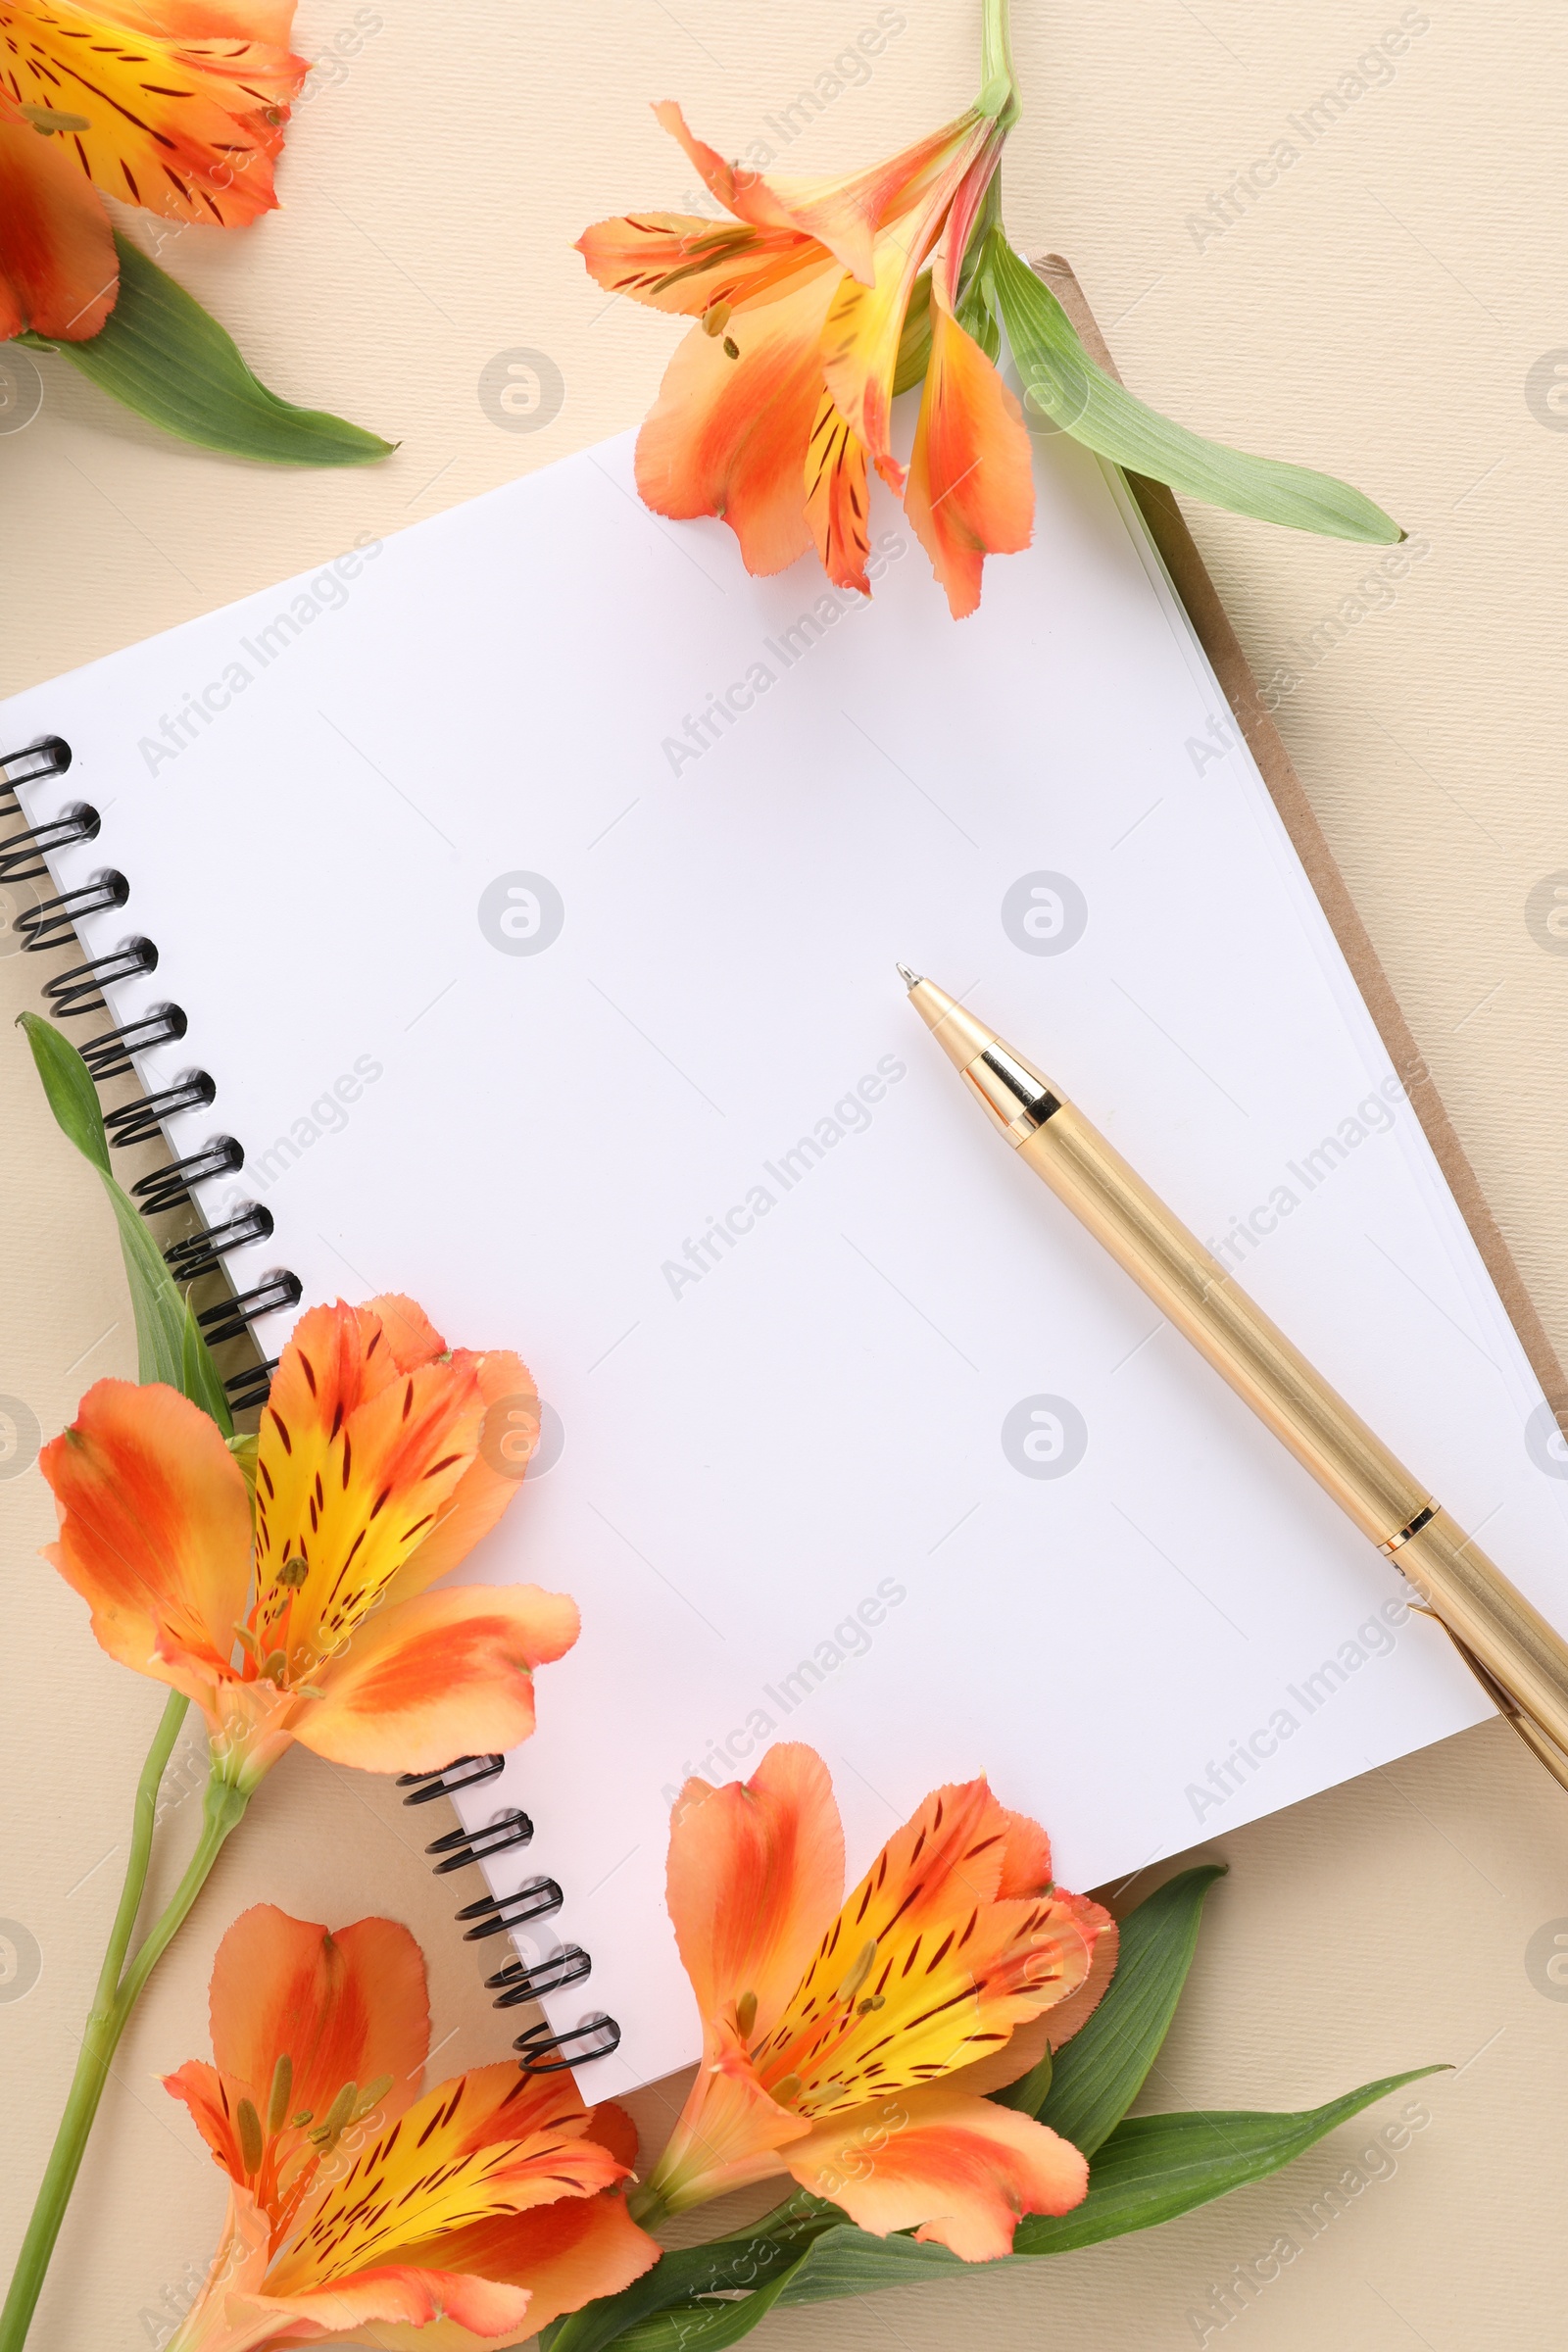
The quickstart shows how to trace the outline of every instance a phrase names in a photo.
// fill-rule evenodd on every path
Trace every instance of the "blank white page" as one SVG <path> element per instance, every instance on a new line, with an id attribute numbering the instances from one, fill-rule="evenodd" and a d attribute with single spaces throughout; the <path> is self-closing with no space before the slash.
<path id="1" fill-rule="evenodd" d="M 147 1058 L 149 1085 L 206 1067 L 218 1101 L 171 1129 L 180 1153 L 226 1130 L 246 1146 L 244 1174 L 204 1189 L 210 1219 L 252 1198 L 274 1213 L 274 1240 L 230 1261 L 237 1287 L 281 1264 L 314 1299 L 408 1290 L 454 1344 L 518 1348 L 548 1402 L 546 1450 L 499 1530 L 461 1574 L 569 1590 L 584 1615 L 578 1647 L 538 1679 L 539 1733 L 469 1804 L 469 1822 L 520 1803 L 538 1836 L 495 1868 L 498 1887 L 554 1875 L 566 1904 L 525 1953 L 580 1941 L 594 1974 L 552 2005 L 557 2026 L 603 2006 L 625 2037 L 590 2080 L 607 2096 L 695 2057 L 700 2032 L 662 1906 L 669 1806 L 684 1774 L 744 1775 L 774 1737 L 808 1740 L 833 1769 L 856 1872 L 931 1785 L 978 1773 L 1051 1829 L 1064 1884 L 1099 1885 L 1481 1719 L 1487 1703 L 1431 1623 L 1394 1615 L 1399 1580 L 996 1137 L 906 1003 L 895 957 L 936 977 L 1040 1061 L 1242 1279 L 1542 1608 L 1568 1624 L 1561 1459 L 1543 1435 L 1544 1400 L 1272 806 L 1120 485 L 1060 436 L 1041 447 L 1035 548 L 988 566 L 981 613 L 955 626 L 896 508 L 879 503 L 875 603 L 830 595 L 812 564 L 754 582 L 721 525 L 668 525 L 635 500 L 629 438 L 582 455 L 290 584 L 18 698 L 0 715 L 0 742 L 63 733 L 76 763 L 28 799 L 35 815 L 83 794 L 103 811 L 100 838 L 57 860 L 66 884 L 113 863 L 132 881 L 127 908 L 86 926 L 95 952 L 137 930 L 159 946 L 157 974 L 114 992 L 117 1019 L 170 997 L 189 1011 L 186 1044 Z"/>

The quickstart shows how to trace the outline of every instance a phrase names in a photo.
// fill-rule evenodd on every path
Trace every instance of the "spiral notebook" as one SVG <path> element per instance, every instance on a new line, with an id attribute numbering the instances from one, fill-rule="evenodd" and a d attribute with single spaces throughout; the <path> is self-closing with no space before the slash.
<path id="1" fill-rule="evenodd" d="M 932 1784 L 976 1773 L 1050 1826 L 1063 1882 L 1100 1886 L 1483 1718 L 1487 1704 L 1437 1630 L 1403 1611 L 1395 1575 L 990 1132 L 906 1006 L 895 957 L 936 976 L 1044 1063 L 1552 1618 L 1568 1626 L 1563 1449 L 1541 1386 L 1126 484 L 1067 439 L 1041 440 L 1034 549 L 989 566 L 981 613 L 956 627 L 895 505 L 876 507 L 873 603 L 831 592 L 811 565 L 752 581 L 721 525 L 671 526 L 637 502 L 627 436 L 9 703 L 0 715 L 18 810 L 0 870 L 63 902 L 82 944 L 47 990 L 103 1073 L 130 1057 L 149 1103 L 121 1128 L 164 1128 L 175 1166 L 143 1198 L 156 1218 L 187 1188 L 263 1349 L 275 1354 L 298 1301 L 408 1290 L 455 1345 L 516 1347 L 545 1397 L 543 1445 L 504 1523 L 461 1573 L 569 1590 L 583 1608 L 577 1648 L 539 1677 L 537 1737 L 507 1760 L 475 1757 L 411 1794 L 454 1788 L 467 1835 L 440 1854 L 506 2003 L 543 1994 L 547 2030 L 610 2096 L 694 2058 L 700 2030 L 662 1908 L 669 1809 L 685 1775 L 742 1776 L 774 1739 L 808 1740 L 832 1766 L 856 1872 Z"/>

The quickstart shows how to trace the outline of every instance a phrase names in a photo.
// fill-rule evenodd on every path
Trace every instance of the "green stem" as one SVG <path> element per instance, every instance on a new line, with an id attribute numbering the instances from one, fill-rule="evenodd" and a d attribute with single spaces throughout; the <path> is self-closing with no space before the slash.
<path id="1" fill-rule="evenodd" d="M 1004 129 L 1010 129 L 1021 112 L 1011 53 L 1008 0 L 983 0 L 982 56 L 982 106 L 997 116 Z"/>
<path id="2" fill-rule="evenodd" d="M 22 2352 L 116 2050 L 133 2007 L 160 1956 L 188 1913 L 222 1845 L 244 1812 L 247 1799 L 225 1784 L 210 1778 L 205 1797 L 203 1836 L 174 1895 L 126 1969 L 125 1958 L 145 1886 L 155 1823 L 158 1788 L 189 1701 L 174 1692 L 168 1701 L 137 1788 L 129 1863 L 72 2086 L 0 2319 L 0 2352 Z"/>
<path id="3" fill-rule="evenodd" d="M 157 1796 L 162 1778 L 190 1702 L 182 1692 L 171 1690 L 140 1777 L 134 1801 L 131 1845 L 124 1882 L 95 1992 L 92 2016 L 107 2012 L 117 1991 L 145 1886 L 156 1821 Z"/>
<path id="4" fill-rule="evenodd" d="M 172 1898 L 144 1940 L 122 1983 L 117 2003 L 123 2025 L 160 1957 L 191 1909 L 222 1846 L 243 1816 L 250 1795 L 216 1778 L 210 1780 L 204 1797 L 204 1825 L 201 1839 Z M 11 2352 L 1 2335 L 0 2352 Z"/>

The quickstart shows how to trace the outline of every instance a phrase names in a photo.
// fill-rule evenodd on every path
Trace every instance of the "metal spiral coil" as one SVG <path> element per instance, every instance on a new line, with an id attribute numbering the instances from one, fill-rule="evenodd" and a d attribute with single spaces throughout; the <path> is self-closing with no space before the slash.
<path id="1" fill-rule="evenodd" d="M 298 1277 L 288 1270 L 277 1270 L 264 1279 L 262 1283 L 197 1314 L 197 1323 L 203 1328 L 210 1346 L 219 1346 L 245 1333 L 258 1317 L 299 1304 L 303 1287 Z"/>
<path id="2" fill-rule="evenodd" d="M 197 1069 L 175 1085 L 105 1113 L 104 1127 L 112 1148 L 123 1148 L 156 1139 L 163 1119 L 184 1109 L 210 1106 L 216 1098 L 217 1086 L 209 1073 Z"/>
<path id="3" fill-rule="evenodd" d="M 123 906 L 130 895 L 127 879 L 116 869 L 107 869 L 88 883 L 28 908 L 18 915 L 14 924 L 25 953 L 34 953 L 64 945 L 66 937 L 73 931 L 79 916 Z"/>
<path id="4" fill-rule="evenodd" d="M 237 1172 L 244 1162 L 243 1149 L 233 1137 L 219 1136 L 195 1153 L 188 1154 L 137 1181 L 130 1188 L 131 1198 L 137 1200 L 144 1214 L 150 1216 L 184 1203 L 190 1200 L 190 1186 L 221 1174 Z"/>
<path id="5" fill-rule="evenodd" d="M 534 1834 L 533 1824 L 524 1812 L 511 1807 L 487 1825 L 471 1833 L 460 1828 L 426 1844 L 425 1853 L 445 1857 L 431 1866 L 438 1876 L 510 1850 L 527 1845 Z"/>
<path id="6" fill-rule="evenodd" d="M 49 870 L 44 853 L 97 837 L 102 821 L 98 810 L 86 803 L 74 803 L 56 818 L 50 819 L 0 839 L 0 881 L 29 880 L 45 876 Z"/>
<path id="7" fill-rule="evenodd" d="M 534 1877 L 507 1896 L 488 1895 L 461 1908 L 455 1915 L 457 1922 L 475 1921 L 465 1930 L 465 1940 L 477 1941 L 555 1914 L 563 1907 L 565 1898 L 558 1882 L 547 1877 Z"/>
<path id="8" fill-rule="evenodd" d="M 493 2005 L 499 2010 L 524 2004 L 586 1979 L 592 1970 L 591 1958 L 581 1946 L 569 1943 L 542 1961 L 530 1964 L 517 1959 L 484 1981 L 486 1989 L 501 1988 Z"/>
<path id="9" fill-rule="evenodd" d="M 17 786 L 39 781 L 48 776 L 63 773 L 71 766 L 73 756 L 70 745 L 58 737 L 45 737 L 26 749 L 0 757 L 0 797 L 8 798 L 19 812 L 22 808 L 17 796 Z"/>
<path id="10" fill-rule="evenodd" d="M 523 2075 L 564 2071 L 615 2050 L 622 2036 L 618 2023 L 604 2012 L 596 2012 L 575 2028 L 557 2034 L 542 2020 L 514 2041 Z M 530 2003 L 587 1979 L 594 1965 L 588 1952 L 572 1942 L 533 1962 L 514 1958 L 484 1981 L 500 2011 Z M 459 1909 L 456 1916 L 467 1941 L 481 1940 L 557 1913 L 565 1901 L 556 1880 L 536 1876 L 507 1896 L 488 1895 Z M 460 1828 L 431 1841 L 426 1848 L 438 1876 L 525 1845 L 533 1837 L 533 1823 L 519 1808 L 508 1808 L 472 1832 Z M 460 1757 L 437 1772 L 400 1776 L 405 1805 L 418 1805 L 489 1784 L 503 1773 L 506 1758 L 498 1752 Z M 579 2041 L 585 2045 L 569 2057 L 559 2054 Z"/>
<path id="11" fill-rule="evenodd" d="M 158 951 L 151 941 L 137 935 L 114 951 L 74 967 L 45 983 L 43 993 L 57 1018 L 74 1018 L 108 1009 L 101 991 L 105 985 L 151 972 L 158 967 Z"/>
<path id="12" fill-rule="evenodd" d="M 167 1247 L 163 1255 L 177 1283 L 191 1281 L 215 1269 L 228 1252 L 254 1242 L 270 1239 L 275 1226 L 270 1211 L 254 1202 L 220 1224 Z"/>
<path id="13" fill-rule="evenodd" d="M 79 1050 L 92 1078 L 99 1083 L 133 1068 L 132 1055 L 160 1045 L 183 1040 L 187 1029 L 187 1016 L 181 1006 L 169 1003 L 154 1007 L 150 1012 L 84 1043 Z"/>
<path id="14" fill-rule="evenodd" d="M 157 946 L 139 934 L 49 980 L 43 993 L 57 1019 L 106 1011 L 105 987 L 154 971 L 159 962 Z M 84 883 L 24 911 L 15 924 L 27 953 L 61 946 L 82 917 L 122 907 L 131 894 L 124 876 L 111 867 Z M 243 1167 L 244 1149 L 232 1136 L 220 1135 L 129 1187 L 143 1215 L 152 1217 L 189 1202 L 193 1186 Z M 541 2020 L 514 2042 L 523 2076 L 561 2072 L 616 2049 L 622 2036 L 617 2022 L 601 2011 L 560 2034 Z M 73 804 L 59 814 L 0 839 L 0 882 L 31 880 L 48 873 L 48 853 L 98 837 L 99 812 L 85 802 Z M 126 1073 L 140 1053 L 184 1039 L 188 1016 L 170 1002 L 100 1034 L 82 1047 L 82 1059 L 96 1084 Z M 169 1245 L 163 1253 L 175 1280 L 185 1284 L 218 1269 L 229 1252 L 271 1236 L 274 1221 L 268 1209 L 251 1202 L 217 1226 Z M 219 1091 L 209 1072 L 194 1070 L 174 1084 L 105 1113 L 105 1132 L 116 1147 L 150 1141 L 176 1112 L 211 1105 Z M 593 1962 L 581 1945 L 567 1944 L 535 1963 L 514 1959 L 484 1981 L 499 2010 L 519 2006 L 587 1979 Z M 565 1898 L 554 1878 L 534 1877 L 507 1896 L 488 1895 L 459 1909 L 466 1941 L 482 1940 L 558 1913 Z M 212 1347 L 239 1337 L 266 1314 L 298 1304 L 303 1288 L 295 1274 L 281 1269 L 196 1317 Z M 447 1832 L 426 1846 L 438 1876 L 527 1845 L 534 1826 L 520 1809 L 510 1807 L 481 1829 Z M 462 1755 L 438 1771 L 400 1776 L 405 1805 L 416 1806 L 485 1786 L 504 1772 L 503 1754 Z M 67 771 L 73 753 L 63 738 L 49 737 L 0 760 L 0 808 L 24 815 L 17 788 Z M 224 1388 L 236 1411 L 266 1402 L 276 1357 L 224 1380 Z"/>
<path id="15" fill-rule="evenodd" d="M 279 1358 L 273 1357 L 225 1380 L 223 1386 L 232 1409 L 237 1412 L 265 1404 L 269 1397 L 272 1373 L 277 1369 Z"/>
<path id="16" fill-rule="evenodd" d="M 55 1019 L 107 1012 L 105 987 L 155 971 L 160 957 L 153 942 L 137 934 L 107 954 L 93 956 L 49 979 L 42 993 Z M 105 868 L 88 881 L 24 910 L 14 923 L 25 953 L 63 947 L 82 918 L 124 906 L 130 896 L 129 882 L 117 868 Z M 102 819 L 90 803 L 74 801 L 59 813 L 0 838 L 0 883 L 28 881 L 48 873 L 51 853 L 98 837 Z M 184 1039 L 188 1017 L 179 1005 L 166 1003 L 88 1041 L 81 1056 L 91 1078 L 99 1084 L 132 1070 L 137 1054 Z M 174 1083 L 104 1113 L 105 1135 L 114 1148 L 154 1141 L 171 1116 L 212 1104 L 219 1091 L 210 1073 L 196 1068 Z M 152 1217 L 189 1202 L 193 1185 L 243 1166 L 243 1149 L 232 1137 L 222 1136 L 130 1186 L 142 1214 Z M 187 1283 L 218 1269 L 229 1251 L 271 1235 L 271 1214 L 253 1204 L 216 1228 L 170 1246 L 164 1254 L 176 1280 Z M 294 1273 L 276 1269 L 259 1284 L 196 1317 L 212 1347 L 240 1338 L 263 1313 L 299 1304 L 303 1287 Z M 26 816 L 18 789 L 66 772 L 74 762 L 71 745 L 52 735 L 0 758 L 0 806 L 6 813 Z M 265 1402 L 276 1358 L 226 1379 L 223 1386 L 236 1410 Z"/>
<path id="17" fill-rule="evenodd" d="M 519 2064 L 523 2077 L 568 2071 L 573 2067 L 612 2053 L 619 2044 L 622 2035 L 617 2021 L 601 2011 L 583 2020 L 577 2027 L 555 2034 L 543 2020 L 514 2039 L 514 2047 L 519 2054 Z M 568 2045 L 584 2039 L 593 2045 L 569 2052 Z"/>
<path id="18" fill-rule="evenodd" d="M 444 1795 L 453 1796 L 464 1790 L 481 1786 L 500 1776 L 505 1768 L 505 1755 L 493 1752 L 480 1755 L 464 1755 L 434 1772 L 399 1776 L 396 1786 L 414 1791 L 402 1798 L 406 1807 L 421 1805 Z M 458 1773 L 464 1777 L 454 1779 L 447 1777 Z"/>

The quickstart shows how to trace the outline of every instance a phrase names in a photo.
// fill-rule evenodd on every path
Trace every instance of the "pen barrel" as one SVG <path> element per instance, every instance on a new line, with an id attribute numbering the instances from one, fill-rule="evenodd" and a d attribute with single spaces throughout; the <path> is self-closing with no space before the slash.
<path id="1" fill-rule="evenodd" d="M 1568 1645 L 1446 1512 L 1433 1504 L 1430 1489 L 1405 1467 L 1081 1113 L 1064 1103 L 1017 1143 L 1019 1153 L 1376 1545 L 1386 1550 L 1448 1628 L 1561 1747 L 1568 1748 Z"/>
<path id="2" fill-rule="evenodd" d="M 1560 1755 L 1549 1767 L 1563 1780 L 1562 1751 L 1568 1751 L 1568 1651 L 1558 1634 L 1464 1532 L 1446 1510 L 1441 1509 L 1396 1551 L 1396 1563 L 1462 1646 L 1477 1658 L 1512 1701 L 1551 1738 Z"/>
<path id="3" fill-rule="evenodd" d="M 1221 1265 L 1074 1107 L 1066 1103 L 1018 1148 L 1021 1155 L 1375 1544 L 1381 1545 L 1409 1525 L 1430 1500 L 1430 1491 L 1402 1465 Z"/>

